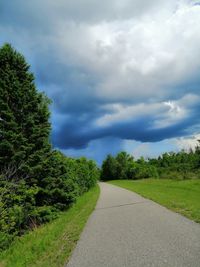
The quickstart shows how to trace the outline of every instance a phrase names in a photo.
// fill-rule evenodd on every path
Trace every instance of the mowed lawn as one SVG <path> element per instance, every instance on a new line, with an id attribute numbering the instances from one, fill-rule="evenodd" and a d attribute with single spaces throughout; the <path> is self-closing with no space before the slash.
<path id="1" fill-rule="evenodd" d="M 159 179 L 145 179 L 141 180 L 119 180 L 109 181 L 109 183 L 122 187 L 135 192 L 160 204 L 174 211 L 178 212 L 195 221 L 200 223 L 200 180 L 183 180 L 179 181 L 175 180 Z"/>
<path id="2" fill-rule="evenodd" d="M 8 250 L 3 252 L 0 256 L 0 267 L 62 267 L 68 260 L 70 255 L 78 240 L 84 226 L 89 216 L 95 207 L 100 191 L 98 185 L 82 196 L 78 198 L 77 202 L 67 211 L 62 213 L 59 218 L 30 232 L 19 238 L 12 244 Z"/>

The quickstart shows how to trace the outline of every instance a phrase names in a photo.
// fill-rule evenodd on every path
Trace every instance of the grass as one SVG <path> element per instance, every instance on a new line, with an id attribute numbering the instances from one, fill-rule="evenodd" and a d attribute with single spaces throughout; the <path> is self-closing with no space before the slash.
<path id="1" fill-rule="evenodd" d="M 122 187 L 135 192 L 160 204 L 174 211 L 182 214 L 190 219 L 200 223 L 200 180 L 181 180 L 183 181 L 178 180 L 158 179 L 147 179 L 143 180 L 117 180 L 111 181 L 108 183 Z"/>
<path id="2" fill-rule="evenodd" d="M 81 232 L 89 216 L 95 207 L 99 194 L 99 187 L 96 186 L 79 198 L 75 204 L 67 211 L 62 213 L 60 217 L 52 222 L 42 226 L 27 234 L 19 238 L 12 244 L 8 250 L 4 251 L 0 257 L 0 267 L 61 267 L 68 261 L 69 257 L 79 238 Z"/>

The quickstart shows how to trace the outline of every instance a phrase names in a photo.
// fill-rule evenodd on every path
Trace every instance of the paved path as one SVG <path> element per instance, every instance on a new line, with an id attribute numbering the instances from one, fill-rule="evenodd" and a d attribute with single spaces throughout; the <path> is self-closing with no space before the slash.
<path id="1" fill-rule="evenodd" d="M 100 183 L 101 190 L 101 194 L 95 210 L 91 216 L 83 232 L 76 248 L 67 267 L 187 267 L 200 267 L 200 225 L 189 220 L 184 217 L 169 210 L 155 203 L 127 190 L 108 184 Z"/>

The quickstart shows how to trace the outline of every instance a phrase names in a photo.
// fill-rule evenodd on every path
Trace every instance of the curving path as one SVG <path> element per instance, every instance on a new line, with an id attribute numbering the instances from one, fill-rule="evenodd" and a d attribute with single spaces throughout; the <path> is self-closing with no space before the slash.
<path id="1" fill-rule="evenodd" d="M 101 194 L 95 210 L 91 216 L 72 255 L 67 267 L 187 267 L 200 267 L 200 225 L 153 202 L 142 197 L 137 194 L 110 184 L 100 183 L 101 190 Z"/>

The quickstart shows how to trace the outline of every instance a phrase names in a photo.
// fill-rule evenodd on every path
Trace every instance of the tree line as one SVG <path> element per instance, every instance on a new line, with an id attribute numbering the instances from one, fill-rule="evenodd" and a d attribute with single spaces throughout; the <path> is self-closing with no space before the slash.
<path id="1" fill-rule="evenodd" d="M 200 147 L 198 144 L 194 150 L 185 151 L 165 153 L 157 158 L 148 159 L 146 160 L 142 157 L 139 159 L 135 160 L 134 157 L 125 152 L 121 152 L 115 157 L 109 154 L 103 162 L 101 173 L 101 180 L 106 181 L 106 180 L 125 179 L 130 179 L 137 180 L 135 179 L 155 178 L 178 179 L 183 179 L 200 178 Z"/>
<path id="2" fill-rule="evenodd" d="M 49 107 L 50 101 L 44 93 L 40 93 L 37 89 L 34 82 L 34 76 L 30 71 L 30 67 L 23 56 L 19 53 L 9 44 L 5 44 L 0 49 L 0 250 L 5 249 L 16 236 L 21 235 L 28 230 L 59 216 L 59 212 L 67 209 L 76 201 L 77 197 L 87 191 L 96 184 L 99 177 L 99 170 L 95 162 L 86 158 L 74 159 L 67 157 L 59 151 L 52 148 L 50 140 L 51 126 L 49 120 L 50 116 Z"/>

